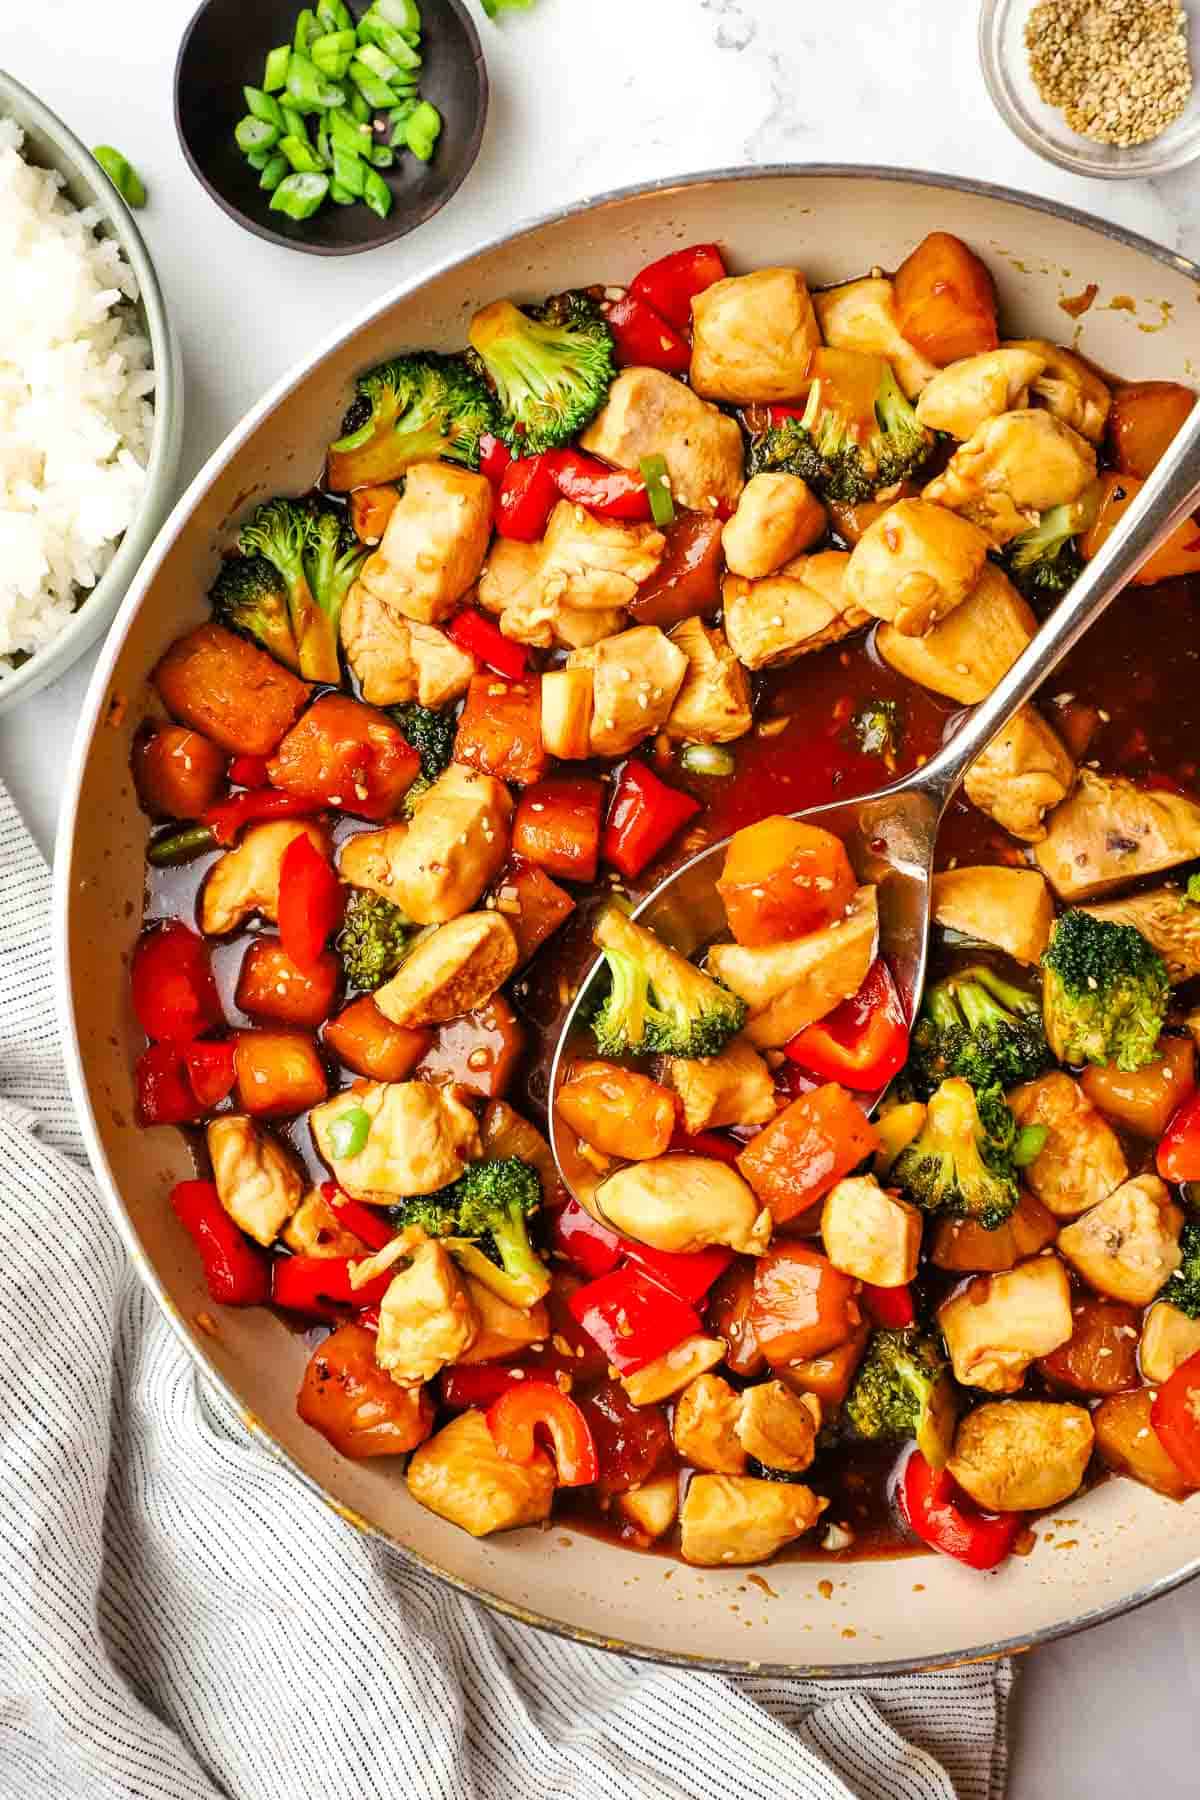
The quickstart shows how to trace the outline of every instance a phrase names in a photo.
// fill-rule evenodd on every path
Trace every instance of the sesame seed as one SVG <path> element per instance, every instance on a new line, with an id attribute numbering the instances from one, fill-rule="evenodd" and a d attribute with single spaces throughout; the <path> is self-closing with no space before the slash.
<path id="1" fill-rule="evenodd" d="M 1183 111 L 1192 89 L 1186 15 L 1178 0 L 1041 0 L 1029 14 L 1024 33 L 1030 73 L 1043 101 L 1060 109 L 1070 129 L 1095 141 L 1127 147 L 1156 139 Z"/>

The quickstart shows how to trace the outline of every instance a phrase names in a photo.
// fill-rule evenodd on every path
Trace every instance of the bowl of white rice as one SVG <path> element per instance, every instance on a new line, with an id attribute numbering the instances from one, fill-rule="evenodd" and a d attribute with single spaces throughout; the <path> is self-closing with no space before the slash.
<path id="1" fill-rule="evenodd" d="M 145 244 L 125 204 L 87 150 L 36 97 L 0 70 L 0 489 L 0 713 L 53 681 L 104 632 L 171 503 L 182 428 L 180 355 Z"/>

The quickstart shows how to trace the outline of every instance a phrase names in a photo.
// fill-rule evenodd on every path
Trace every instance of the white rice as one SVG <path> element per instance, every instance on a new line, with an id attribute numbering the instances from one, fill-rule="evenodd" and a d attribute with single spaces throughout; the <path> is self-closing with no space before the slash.
<path id="1" fill-rule="evenodd" d="M 151 348 L 136 314 L 137 285 L 116 241 L 94 235 L 100 215 L 96 208 L 78 209 L 60 193 L 62 177 L 26 163 L 20 153 L 22 133 L 15 123 L 0 116 L 0 681 L 13 665 L 10 659 L 46 646 L 62 631 L 81 599 L 102 575 L 140 502 L 153 427 Z"/>

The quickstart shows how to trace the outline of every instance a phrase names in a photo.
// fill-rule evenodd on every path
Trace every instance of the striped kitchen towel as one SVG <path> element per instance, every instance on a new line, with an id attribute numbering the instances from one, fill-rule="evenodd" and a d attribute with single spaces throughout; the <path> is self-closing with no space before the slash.
<path id="1" fill-rule="evenodd" d="M 84 1159 L 61 1068 L 51 996 L 47 869 L 0 787 L 0 1760 L 3 1800 L 375 1800 L 801 1800 L 1001 1800 L 1011 1665 L 998 1663 L 891 1681 L 781 1681 L 684 1672 L 594 1652 L 493 1616 L 411 1566 L 402 1554 L 347 1527 L 256 1445 L 209 1391 L 129 1267 Z"/>

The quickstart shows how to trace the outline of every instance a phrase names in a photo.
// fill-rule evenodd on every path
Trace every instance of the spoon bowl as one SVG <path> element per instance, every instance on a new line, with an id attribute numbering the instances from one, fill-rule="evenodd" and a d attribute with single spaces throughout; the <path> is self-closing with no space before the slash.
<path id="1" fill-rule="evenodd" d="M 1106 543 L 1055 608 L 1020 657 L 935 756 L 904 780 L 858 798 L 793 813 L 790 817 L 820 826 L 841 838 L 859 881 L 876 885 L 879 911 L 878 953 L 889 965 L 911 1026 L 921 1003 L 928 955 L 937 831 L 948 801 L 972 763 L 1016 713 L 1170 533 L 1194 510 L 1200 497 L 1200 407 L 1198 403 Z M 730 933 L 716 884 L 730 839 L 706 847 L 664 880 L 638 906 L 632 916 L 689 959 Z M 579 1203 L 601 1223 L 607 1223 L 595 1194 L 603 1177 L 582 1149 L 577 1135 L 559 1114 L 556 1095 L 580 1046 L 583 1024 L 600 995 L 605 963 L 602 955 L 590 965 L 563 1023 L 550 1068 L 548 1111 L 551 1143 L 562 1179 Z M 867 1102 L 869 1112 L 882 1099 L 882 1091 Z"/>

